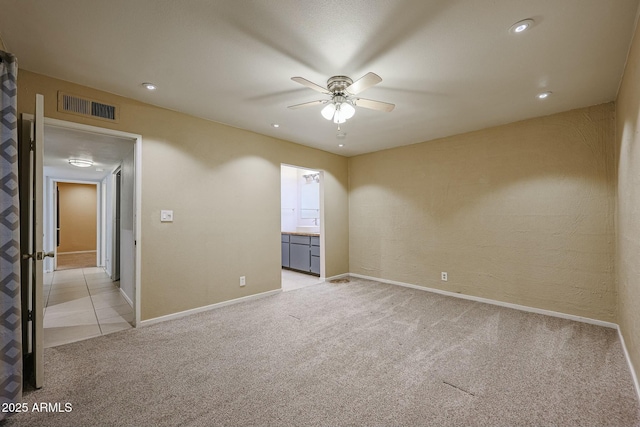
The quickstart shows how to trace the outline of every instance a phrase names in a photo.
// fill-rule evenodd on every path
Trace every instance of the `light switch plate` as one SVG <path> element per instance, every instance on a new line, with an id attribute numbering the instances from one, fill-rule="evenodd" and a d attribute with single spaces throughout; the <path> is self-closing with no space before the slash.
<path id="1" fill-rule="evenodd" d="M 161 222 L 173 222 L 173 210 L 161 210 Z"/>

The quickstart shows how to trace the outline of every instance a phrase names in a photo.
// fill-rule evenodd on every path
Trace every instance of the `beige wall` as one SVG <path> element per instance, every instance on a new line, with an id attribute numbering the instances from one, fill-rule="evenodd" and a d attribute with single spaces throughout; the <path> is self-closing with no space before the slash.
<path id="1" fill-rule="evenodd" d="M 615 106 L 610 103 L 423 143 L 349 158 L 350 190 L 350 272 L 608 321 L 616 321 L 616 300 L 614 278 L 614 216 L 615 194 L 614 157 Z M 448 272 L 449 282 L 440 281 L 441 271 Z"/>
<path id="2" fill-rule="evenodd" d="M 640 377 L 640 135 L 640 31 L 636 30 L 623 79 L 617 99 L 617 163 L 618 169 L 617 192 L 617 240 L 616 263 L 619 314 L 618 318 L 621 330 L 637 376 Z"/>
<path id="3" fill-rule="evenodd" d="M 58 252 L 95 251 L 97 242 L 97 185 L 89 184 L 64 183 L 60 182 L 58 184 L 59 196 L 60 244 L 57 249 Z"/>
<path id="4" fill-rule="evenodd" d="M 285 163 L 325 171 L 325 192 L 326 274 L 332 276 L 348 272 L 348 179 L 346 158 L 325 152 L 171 111 L 37 74 L 21 69 L 18 78 L 18 112 L 34 113 L 35 93 L 42 93 L 45 97 L 45 116 L 130 132 L 142 135 L 142 237 L 140 241 L 142 256 L 141 316 L 143 320 L 279 288 L 281 283 L 280 216 L 280 164 Z M 59 90 L 121 105 L 120 124 L 56 112 L 56 97 Z M 174 209 L 174 223 L 160 223 L 160 209 Z M 246 275 L 247 287 L 239 288 L 239 278 Z"/>
<path id="5" fill-rule="evenodd" d="M 326 276 L 352 272 L 615 322 L 617 298 L 614 283 L 614 214 L 615 202 L 614 105 L 607 104 L 347 159 L 343 157 L 201 119 L 21 70 L 19 74 L 19 112 L 33 113 L 35 93 L 45 94 L 45 116 L 143 134 L 142 197 L 142 320 L 278 288 L 280 284 L 280 163 L 325 170 Z M 121 105 L 121 122 L 117 124 L 56 112 L 56 93 L 61 90 Z M 159 223 L 160 209 L 174 209 L 175 223 Z M 247 287 L 239 288 L 237 278 L 247 276 Z M 448 283 L 439 280 L 441 270 L 449 273 Z"/>

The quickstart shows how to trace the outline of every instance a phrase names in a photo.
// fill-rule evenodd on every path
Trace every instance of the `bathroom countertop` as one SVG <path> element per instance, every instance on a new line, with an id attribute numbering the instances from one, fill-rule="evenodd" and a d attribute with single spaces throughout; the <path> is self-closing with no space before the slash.
<path id="1" fill-rule="evenodd" d="M 281 234 L 285 234 L 303 236 L 320 236 L 320 233 L 301 232 L 292 232 L 282 231 Z"/>

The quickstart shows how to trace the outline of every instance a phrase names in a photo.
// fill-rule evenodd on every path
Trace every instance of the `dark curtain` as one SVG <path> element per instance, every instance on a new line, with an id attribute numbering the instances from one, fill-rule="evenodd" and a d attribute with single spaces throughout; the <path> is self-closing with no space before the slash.
<path id="1" fill-rule="evenodd" d="M 13 55 L 0 51 L 0 221 L 0 404 L 15 402 L 19 403 L 22 398 L 22 350 L 20 272 L 20 244 L 18 178 L 17 101 L 17 61 Z M 0 410 L 0 421 L 10 414 Z"/>

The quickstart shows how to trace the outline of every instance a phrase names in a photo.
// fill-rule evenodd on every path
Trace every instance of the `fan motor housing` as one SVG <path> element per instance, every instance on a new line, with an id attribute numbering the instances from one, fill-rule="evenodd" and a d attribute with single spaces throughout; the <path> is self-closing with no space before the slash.
<path id="1" fill-rule="evenodd" d="M 327 87 L 329 91 L 335 94 L 341 93 L 345 92 L 347 87 L 353 83 L 352 79 L 346 76 L 334 76 L 329 78 L 327 82 Z"/>

